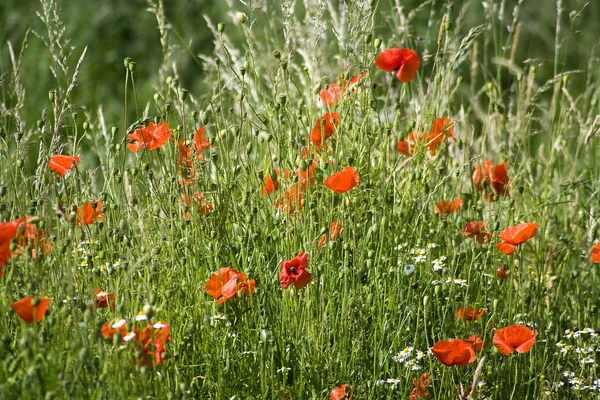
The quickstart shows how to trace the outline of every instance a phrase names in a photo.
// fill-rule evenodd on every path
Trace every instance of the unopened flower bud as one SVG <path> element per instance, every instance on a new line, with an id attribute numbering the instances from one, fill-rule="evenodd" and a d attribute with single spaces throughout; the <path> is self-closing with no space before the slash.
<path id="1" fill-rule="evenodd" d="M 238 22 L 242 24 L 245 23 L 246 19 L 245 15 L 241 12 L 237 12 L 236 15 L 236 19 L 237 17 Z"/>
<path id="2" fill-rule="evenodd" d="M 223 33 L 225 28 L 224 24 L 222 23 L 218 23 L 217 28 L 217 29 L 219 33 Z"/>

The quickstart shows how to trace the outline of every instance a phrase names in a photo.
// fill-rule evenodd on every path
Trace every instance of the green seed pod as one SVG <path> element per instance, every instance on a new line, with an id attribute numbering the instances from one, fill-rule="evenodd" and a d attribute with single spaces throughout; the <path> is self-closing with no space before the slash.
<path id="1" fill-rule="evenodd" d="M 225 28 L 225 25 L 224 24 L 219 22 L 217 26 L 217 29 L 219 33 L 223 33 Z"/>
<path id="2" fill-rule="evenodd" d="M 276 59 L 280 59 L 281 58 L 281 54 L 279 50 L 277 49 L 275 49 L 272 53 L 273 55 Z"/>
<path id="3" fill-rule="evenodd" d="M 381 39 L 379 38 L 375 38 L 373 44 L 374 49 L 377 50 L 380 48 L 381 44 Z"/>

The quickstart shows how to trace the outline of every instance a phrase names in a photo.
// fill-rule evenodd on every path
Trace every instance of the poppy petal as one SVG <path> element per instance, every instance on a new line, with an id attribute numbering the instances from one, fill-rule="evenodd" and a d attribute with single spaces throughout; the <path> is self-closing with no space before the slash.
<path id="1" fill-rule="evenodd" d="M 516 246 L 512 244 L 506 242 L 502 242 L 497 244 L 496 243 L 496 248 L 506 255 L 512 255 L 516 249 Z"/>
<path id="2" fill-rule="evenodd" d="M 344 193 L 358 185 L 360 179 L 359 175 L 353 167 L 349 166 L 344 168 L 341 172 L 336 173 L 327 178 L 324 182 L 325 186 L 334 191 L 340 194 Z"/>

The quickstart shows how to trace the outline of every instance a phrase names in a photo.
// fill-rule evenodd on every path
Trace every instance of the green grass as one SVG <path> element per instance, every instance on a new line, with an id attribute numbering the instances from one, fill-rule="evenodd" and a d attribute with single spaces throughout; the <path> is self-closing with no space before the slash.
<path id="1" fill-rule="evenodd" d="M 69 5 L 58 11 L 53 0 L 27 6 L 55 17 L 45 22 L 17 18 L 26 12 L 7 3 L 2 37 L 12 43 L 14 66 L 6 43 L 0 53 L 0 222 L 35 215 L 35 224 L 52 238 L 51 252 L 34 258 L 30 247 L 6 262 L 0 287 L 0 399 L 112 398 L 327 399 L 333 387 L 352 384 L 355 399 L 407 398 L 421 373 L 429 374 L 431 399 L 453 398 L 459 384 L 470 386 L 479 362 L 447 368 L 427 351 L 438 341 L 480 334 L 487 342 L 476 361 L 484 359 L 473 398 L 508 399 L 598 398 L 596 362 L 600 339 L 583 328 L 599 329 L 600 277 L 588 254 L 600 237 L 598 217 L 600 167 L 597 39 L 600 4 L 569 1 L 518 4 L 514 1 L 458 2 L 405 2 L 399 11 L 393 1 L 236 3 L 224 12 L 213 8 L 207 21 L 187 9 L 185 2 L 170 2 L 163 14 L 161 3 L 119 5 L 91 25 L 117 32 L 103 43 Z M 135 343 L 103 339 L 100 328 L 108 321 L 125 317 L 127 332 L 133 331 L 136 316 L 144 313 L 171 326 L 166 358 L 159 365 L 141 366 Z M 455 141 L 445 140 L 433 157 L 424 148 L 407 158 L 395 149 L 408 132 L 425 132 L 439 116 L 453 120 Z M 274 176 L 276 170 L 305 170 L 315 158 L 314 183 L 303 190 L 302 209 L 290 213 L 274 204 L 298 178 L 281 172 L 278 189 L 265 197 L 261 192 L 266 175 Z M 212 273 L 227 265 L 244 273 L 257 284 L 252 296 L 237 295 L 220 305 L 204 289 Z M 405 84 L 374 66 L 375 56 L 393 46 L 415 49 L 423 62 L 415 80 Z M 483 161 L 508 162 L 509 195 L 488 202 L 475 188 L 471 175 Z M 518 322 L 539 332 L 531 352 L 504 356 L 491 344 L 495 331 Z M 173 137 L 157 150 L 130 153 L 127 136 L 140 124 L 168 121 Z M 282 260 L 288 260 L 307 251 L 312 282 L 304 289 L 282 289 L 279 278 Z M 523 222 L 539 222 L 538 234 L 507 257 L 494 247 L 503 228 Z M 213 146 L 192 161 L 193 184 L 181 185 L 179 139 L 190 145 L 200 125 Z M 303 158 L 315 122 L 327 111 L 339 112 L 339 124 L 323 151 Z M 367 71 L 351 96 L 328 109 L 319 103 L 319 91 L 345 73 L 345 79 Z M 50 297 L 49 310 L 39 324 L 25 324 L 10 305 L 25 296 Z M 359 185 L 338 195 L 323 185 L 324 179 L 350 165 L 361 175 Z M 101 201 L 104 220 L 76 227 L 77 209 L 89 201 Z M 61 179 L 47 165 L 54 154 L 79 155 L 81 162 Z M 462 234 L 468 221 L 485 221 L 493 240 L 481 245 Z M 207 216 L 200 207 L 188 207 L 181 197 L 200 191 L 214 208 Z M 465 202 L 456 213 L 436 215 L 434 203 L 459 197 Z M 116 294 L 116 309 L 94 307 L 96 288 Z M 456 312 L 463 306 L 487 309 L 482 318 L 471 323 L 457 319 Z M 322 233 L 327 235 L 334 220 L 343 226 L 341 237 L 318 247 Z M 144 34 L 131 39 L 118 31 L 144 21 Z M 510 272 L 504 281 L 495 274 L 500 266 Z M 207 34 L 196 38 L 190 29 L 197 25 Z M 107 71 L 96 62 L 109 56 Z M 189 40 L 215 44 L 190 47 Z M 398 360 L 401 351 L 411 353 L 406 362 Z"/>

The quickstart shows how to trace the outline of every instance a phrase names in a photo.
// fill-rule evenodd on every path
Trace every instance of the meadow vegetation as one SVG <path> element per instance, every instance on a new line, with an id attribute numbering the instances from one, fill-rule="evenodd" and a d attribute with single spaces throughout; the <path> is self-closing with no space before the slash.
<path id="1" fill-rule="evenodd" d="M 31 2 L 6 1 L 2 6 L 0 76 L 0 399 L 122 398 L 301 399 L 583 399 L 600 397 L 596 363 L 600 349 L 599 205 L 600 201 L 600 61 L 598 49 L 600 2 L 576 0 L 401 1 L 397 0 L 232 0 L 205 6 L 159 0 L 105 3 L 46 0 Z"/>

